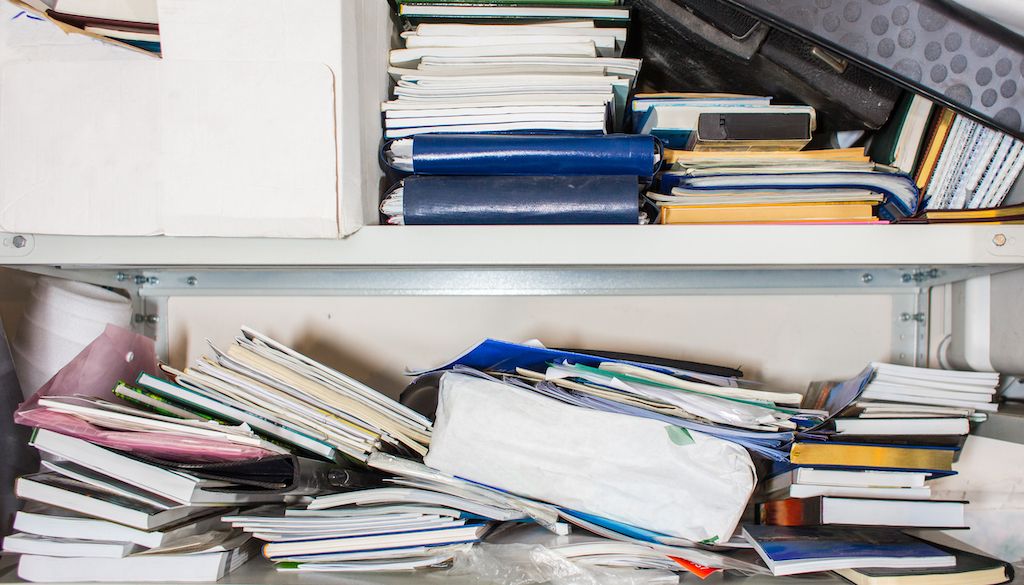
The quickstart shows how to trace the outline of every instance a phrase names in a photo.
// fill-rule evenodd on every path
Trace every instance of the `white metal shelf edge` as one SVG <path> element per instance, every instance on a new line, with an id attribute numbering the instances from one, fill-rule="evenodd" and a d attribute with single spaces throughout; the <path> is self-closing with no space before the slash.
<path id="1" fill-rule="evenodd" d="M 1024 225 L 953 225 L 859 226 L 484 226 L 367 226 L 348 238 L 336 240 L 240 238 L 55 236 L 8 233 L 0 235 L 0 264 L 17 265 L 114 266 L 594 266 L 807 266 L 1024 265 Z"/>

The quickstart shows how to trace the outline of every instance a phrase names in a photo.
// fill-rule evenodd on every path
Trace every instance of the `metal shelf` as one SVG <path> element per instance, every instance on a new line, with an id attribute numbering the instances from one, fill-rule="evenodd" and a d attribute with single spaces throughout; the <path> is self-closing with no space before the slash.
<path id="1" fill-rule="evenodd" d="M 750 268 L 755 267 L 984 266 L 1024 266 L 1024 225 L 958 225 L 806 226 L 782 225 L 737 226 L 368 226 L 348 238 L 332 240 L 233 238 L 60 236 L 0 233 L 0 264 L 99 267 L 182 267 L 481 266 L 645 266 Z"/>

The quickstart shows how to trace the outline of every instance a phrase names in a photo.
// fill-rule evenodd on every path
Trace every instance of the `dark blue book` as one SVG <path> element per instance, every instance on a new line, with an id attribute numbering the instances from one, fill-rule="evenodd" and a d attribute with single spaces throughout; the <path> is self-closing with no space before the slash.
<path id="1" fill-rule="evenodd" d="M 660 141 L 653 136 L 614 134 L 608 135 L 506 134 L 422 134 L 410 138 L 387 142 L 384 146 L 383 160 L 395 171 L 425 175 L 485 175 L 489 176 L 570 175 L 628 175 L 651 178 L 661 165 L 662 151 Z"/>
<path id="2" fill-rule="evenodd" d="M 745 525 L 742 532 L 774 575 L 778 576 L 821 571 L 868 567 L 902 569 L 956 566 L 956 556 L 894 529 L 841 527 L 787 527 L 760 525 Z"/>
<path id="3" fill-rule="evenodd" d="M 639 185 L 638 176 L 410 176 L 385 197 L 380 210 L 389 217 L 388 222 L 409 225 L 588 224 L 639 224 Z"/>

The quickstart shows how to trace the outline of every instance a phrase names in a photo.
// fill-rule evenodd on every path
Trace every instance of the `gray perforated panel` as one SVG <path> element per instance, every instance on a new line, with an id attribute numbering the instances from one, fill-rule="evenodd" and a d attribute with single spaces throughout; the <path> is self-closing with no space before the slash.
<path id="1" fill-rule="evenodd" d="M 809 38 L 852 59 L 891 75 L 913 88 L 958 110 L 978 118 L 1019 137 L 1024 137 L 1024 40 L 987 21 L 955 9 L 937 0 L 727 0 L 733 4 L 769 21 Z"/>

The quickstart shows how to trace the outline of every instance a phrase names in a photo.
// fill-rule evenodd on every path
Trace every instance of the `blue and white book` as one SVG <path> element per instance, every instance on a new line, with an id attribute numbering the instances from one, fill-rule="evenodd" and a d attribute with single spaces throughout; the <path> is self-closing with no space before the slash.
<path id="1" fill-rule="evenodd" d="M 918 568 L 955 566 L 955 556 L 896 530 L 880 528 L 830 527 L 790 527 L 759 525 L 745 525 L 742 532 L 775 576 L 780 576 L 830 570 L 867 567 L 882 568 Z"/>

